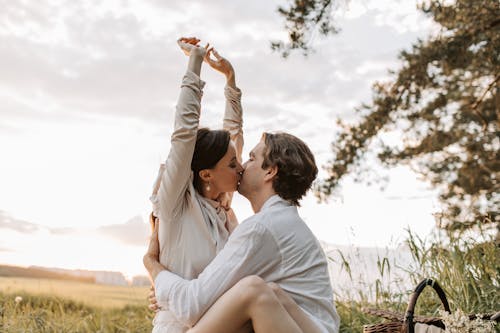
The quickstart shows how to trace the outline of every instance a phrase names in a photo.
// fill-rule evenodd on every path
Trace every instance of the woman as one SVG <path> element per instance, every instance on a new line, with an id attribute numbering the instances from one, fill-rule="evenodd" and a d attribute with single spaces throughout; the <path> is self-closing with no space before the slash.
<path id="1" fill-rule="evenodd" d="M 230 63 L 222 57 L 212 48 L 198 46 L 199 40 L 195 38 L 181 38 L 177 43 L 189 58 L 188 67 L 181 86 L 181 91 L 176 109 L 174 131 L 171 138 L 171 148 L 165 165 L 160 168 L 159 175 L 153 191 L 153 216 L 160 218 L 158 234 L 160 250 L 159 259 L 163 265 L 184 278 L 191 279 L 197 277 L 225 244 L 230 232 L 238 224 L 229 206 L 231 193 L 235 191 L 243 169 L 240 163 L 243 142 L 242 127 L 241 91 L 236 87 L 234 71 Z M 226 76 L 227 83 L 225 88 L 226 106 L 223 124 L 224 130 L 211 130 L 204 128 L 198 128 L 200 112 L 200 102 L 204 83 L 199 77 L 203 60 Z M 157 312 L 153 323 L 154 327 L 153 332 L 185 332 L 188 328 L 178 321 L 166 308 Z M 217 60 L 210 58 L 212 53 Z"/>

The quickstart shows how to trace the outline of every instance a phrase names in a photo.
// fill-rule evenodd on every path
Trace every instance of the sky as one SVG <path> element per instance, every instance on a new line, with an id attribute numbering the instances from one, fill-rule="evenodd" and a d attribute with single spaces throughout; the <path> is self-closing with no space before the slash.
<path id="1" fill-rule="evenodd" d="M 150 211 L 149 195 L 159 165 L 168 155 L 176 101 L 187 60 L 175 43 L 180 36 L 195 36 L 210 43 L 234 65 L 238 85 L 243 91 L 245 145 L 244 160 L 264 131 L 286 131 L 300 137 L 311 147 L 320 167 L 331 158 L 330 146 L 337 132 L 336 118 L 354 123 L 358 118 L 353 109 L 370 100 L 371 86 L 375 81 L 390 79 L 389 69 L 399 68 L 398 52 L 411 47 L 412 43 L 431 34 L 435 28 L 430 20 L 417 10 L 415 0 L 352 0 L 332 13 L 342 32 L 327 38 L 315 35 L 309 44 L 316 51 L 305 58 L 299 52 L 284 60 L 270 49 L 270 40 L 284 40 L 286 36 L 277 8 L 285 1 L 191 1 L 187 2 L 151 0 L 91 1 L 0 1 L 0 180 L 0 264 L 29 265 L 120 271 L 129 276 L 146 273 L 141 263 L 148 239 L 147 217 Z M 424 238 L 434 227 L 433 213 L 439 210 L 437 193 L 408 168 L 401 167 L 385 170 L 370 160 L 367 168 L 389 179 L 384 187 L 355 182 L 353 176 L 346 177 L 334 197 L 320 205 L 311 193 L 303 200 L 300 213 L 317 238 L 327 243 L 371 247 L 395 247 L 405 240 L 407 227 Z M 202 105 L 201 125 L 221 128 L 224 105 L 222 76 L 205 65 L 200 76 L 206 83 Z M 251 207 L 243 197 L 235 195 L 233 206 L 240 221 L 252 215 Z"/>

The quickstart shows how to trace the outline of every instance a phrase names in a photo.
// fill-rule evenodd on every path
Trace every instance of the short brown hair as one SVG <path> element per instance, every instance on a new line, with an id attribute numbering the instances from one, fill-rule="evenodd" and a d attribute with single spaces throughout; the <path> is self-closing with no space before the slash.
<path id="1" fill-rule="evenodd" d="M 314 157 L 308 146 L 300 139 L 288 133 L 281 132 L 277 133 L 263 133 L 266 147 L 264 154 L 264 160 L 262 166 L 263 169 L 277 165 L 278 171 L 273 183 L 273 189 L 279 196 L 297 206 L 300 206 L 299 201 L 311 187 L 317 175 L 318 171 Z"/>

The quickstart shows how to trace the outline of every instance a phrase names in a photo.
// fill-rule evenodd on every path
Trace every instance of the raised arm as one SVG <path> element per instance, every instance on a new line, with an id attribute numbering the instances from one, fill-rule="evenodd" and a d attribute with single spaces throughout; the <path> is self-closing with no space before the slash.
<path id="1" fill-rule="evenodd" d="M 213 48 L 209 48 L 205 57 L 205 61 L 214 69 L 222 73 L 226 78 L 226 85 L 224 91 L 226 101 L 224 118 L 223 123 L 223 129 L 230 131 L 231 139 L 235 142 L 237 153 L 237 157 L 240 163 L 243 144 L 243 132 L 242 128 L 243 124 L 243 113 L 241 103 L 241 90 L 236 85 L 235 72 L 233 66 L 227 59 L 223 57 Z"/>
<path id="2" fill-rule="evenodd" d="M 195 146 L 200 114 L 200 105 L 204 83 L 199 77 L 202 63 L 206 53 L 206 49 L 197 45 L 199 40 L 192 38 L 181 38 L 178 43 L 183 52 L 189 56 L 188 64 L 186 73 L 182 80 L 181 89 L 176 109 L 174 129 L 171 139 L 171 148 L 166 163 L 169 166 L 163 171 L 158 192 L 159 216 L 161 220 L 167 222 L 177 213 L 177 209 L 182 206 L 182 200 L 190 179 L 191 171 L 191 162 Z M 161 239 L 165 236 L 160 227 L 160 244 L 164 241 Z"/>
<path id="3" fill-rule="evenodd" d="M 223 121 L 223 129 L 227 130 L 230 134 L 231 139 L 235 144 L 237 161 L 242 163 L 242 151 L 244 142 L 243 133 L 243 113 L 241 103 L 241 91 L 236 85 L 235 71 L 232 65 L 227 59 L 223 57 L 213 48 L 209 48 L 205 57 L 205 61 L 214 69 L 224 75 L 226 79 L 226 85 L 224 89 L 225 101 L 225 111 Z M 223 193 L 218 199 L 226 210 L 230 209 L 233 193 Z M 228 222 L 226 227 L 230 233 L 239 224 L 233 212 L 227 212 Z"/>

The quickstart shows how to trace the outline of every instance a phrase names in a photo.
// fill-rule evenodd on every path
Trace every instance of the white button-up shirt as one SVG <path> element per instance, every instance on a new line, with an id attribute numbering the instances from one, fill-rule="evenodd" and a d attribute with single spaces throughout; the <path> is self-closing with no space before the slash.
<path id="1" fill-rule="evenodd" d="M 155 280 L 156 296 L 160 306 L 166 307 L 179 319 L 192 327 L 213 303 L 225 292 L 243 278 L 250 275 L 257 275 L 269 282 L 276 282 L 284 289 L 324 332 L 338 332 L 340 320 L 335 308 L 328 270 L 326 257 L 318 241 L 298 214 L 297 208 L 277 195 L 267 199 L 260 212 L 241 223 L 234 231 L 223 249 L 195 280 L 186 280 L 168 271 L 161 271 Z"/>

